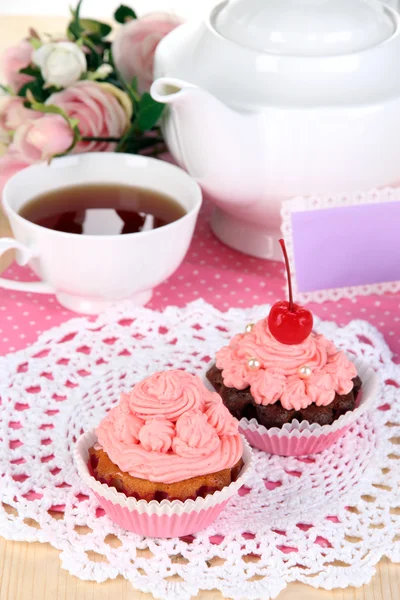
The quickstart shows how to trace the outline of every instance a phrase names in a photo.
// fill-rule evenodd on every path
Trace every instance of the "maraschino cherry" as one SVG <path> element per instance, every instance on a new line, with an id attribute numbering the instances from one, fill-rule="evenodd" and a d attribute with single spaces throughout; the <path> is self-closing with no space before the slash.
<path id="1" fill-rule="evenodd" d="M 293 302 L 291 274 L 287 252 L 284 240 L 282 238 L 279 242 L 282 248 L 285 261 L 289 291 L 289 301 L 282 301 L 278 302 L 272 306 L 268 319 L 268 323 L 269 329 L 274 338 L 281 343 L 288 345 L 294 345 L 302 343 L 311 333 L 313 326 L 313 317 L 311 312 L 303 307 Z"/>

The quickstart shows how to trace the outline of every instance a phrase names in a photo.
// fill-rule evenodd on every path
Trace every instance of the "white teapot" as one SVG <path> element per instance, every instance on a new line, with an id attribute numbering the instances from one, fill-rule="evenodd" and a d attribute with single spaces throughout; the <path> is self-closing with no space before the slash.
<path id="1" fill-rule="evenodd" d="M 355 191 L 395 184 L 400 181 L 400 16 L 394 9 L 377 0 L 228 0 L 219 4 L 202 24 L 188 23 L 175 30 L 160 43 L 156 55 L 155 74 L 157 78 L 150 90 L 154 98 L 169 105 L 164 122 L 164 132 L 172 155 L 201 185 L 217 206 L 212 218 L 212 227 L 217 236 L 228 245 L 252 255 L 273 259 L 280 258 L 280 213 L 282 200 L 299 195 L 325 194 Z"/>

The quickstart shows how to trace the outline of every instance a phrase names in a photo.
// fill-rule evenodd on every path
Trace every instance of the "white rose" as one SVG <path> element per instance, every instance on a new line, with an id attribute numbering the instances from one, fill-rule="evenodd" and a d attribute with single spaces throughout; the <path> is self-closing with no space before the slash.
<path id="1" fill-rule="evenodd" d="M 87 68 L 86 58 L 81 48 L 73 42 L 52 42 L 44 44 L 33 53 L 33 61 L 41 70 L 43 78 L 47 84 L 65 88 L 73 84 L 80 79 L 81 75 L 86 72 Z"/>

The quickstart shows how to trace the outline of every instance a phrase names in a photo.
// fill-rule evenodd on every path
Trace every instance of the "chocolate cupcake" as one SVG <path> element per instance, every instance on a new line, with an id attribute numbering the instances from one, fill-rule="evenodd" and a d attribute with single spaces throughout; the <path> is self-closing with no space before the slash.
<path id="1" fill-rule="evenodd" d="M 313 331 L 313 315 L 307 309 L 293 302 L 289 264 L 283 240 L 281 240 L 289 282 L 289 302 L 277 302 L 272 308 L 268 317 L 246 327 L 244 333 L 234 336 L 228 345 L 217 352 L 216 362 L 207 373 L 207 378 L 219 394 L 231 414 L 241 421 L 241 430 L 251 444 L 271 452 L 273 448 L 278 449 L 277 453 L 296 454 L 327 447 L 327 438 L 331 444 L 339 436 L 335 432 L 344 432 L 351 419 L 346 419 L 346 415 L 355 411 L 359 403 L 362 383 L 354 363 L 327 338 Z M 308 445 L 304 439 L 312 435 L 315 439 L 321 433 L 320 445 L 316 444 L 313 438 Z M 270 440 L 285 437 L 289 438 L 276 445 Z"/>
<path id="2" fill-rule="evenodd" d="M 263 319 L 256 324 L 250 332 L 235 336 L 228 346 L 218 351 L 216 363 L 207 373 L 207 378 L 219 394 L 230 413 L 238 419 L 254 419 L 266 428 L 280 427 L 297 419 L 299 423 L 306 421 L 311 424 L 329 425 L 348 411 L 354 410 L 361 385 L 355 366 L 342 351 L 338 351 L 324 336 L 311 333 L 303 343 L 295 345 L 288 345 L 278 342 L 270 332 L 267 319 Z"/>

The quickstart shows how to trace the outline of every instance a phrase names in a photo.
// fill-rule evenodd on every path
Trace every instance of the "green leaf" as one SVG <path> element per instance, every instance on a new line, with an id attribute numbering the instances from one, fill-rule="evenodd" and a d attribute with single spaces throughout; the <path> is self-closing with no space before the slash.
<path id="1" fill-rule="evenodd" d="M 136 128 L 136 124 L 134 123 L 130 125 L 130 126 L 120 140 L 120 141 L 117 146 L 115 151 L 118 152 L 124 152 L 127 143 L 135 134 Z"/>
<path id="2" fill-rule="evenodd" d="M 67 30 L 67 34 L 70 39 L 78 39 L 81 35 L 83 30 L 80 23 L 80 11 L 83 0 L 79 0 L 79 1 L 75 10 L 71 9 L 71 13 L 73 17 L 73 19 L 69 25 Z"/>
<path id="3" fill-rule="evenodd" d="M 12 91 L 11 87 L 4 85 L 0 83 L 0 90 L 3 90 L 6 94 L 11 95 L 13 95 L 13 91 Z"/>
<path id="4" fill-rule="evenodd" d="M 148 156 L 155 156 L 161 153 L 166 151 L 166 146 L 165 146 L 163 138 L 158 136 L 156 137 L 150 137 L 142 136 L 136 137 L 132 135 L 132 136 L 127 139 L 123 147 L 120 151 L 125 153 L 136 154 L 144 154 Z"/>
<path id="5" fill-rule="evenodd" d="M 77 5 L 75 11 L 73 11 L 74 19 L 75 24 L 79 26 L 80 26 L 80 12 L 83 0 L 79 0 Z"/>
<path id="6" fill-rule="evenodd" d="M 99 53 L 98 49 L 93 41 L 87 36 L 83 36 L 82 39 L 84 45 L 90 50 L 90 54 L 86 56 L 87 61 L 89 70 L 96 70 L 102 63 L 102 53 Z"/>
<path id="7" fill-rule="evenodd" d="M 36 78 L 41 76 L 41 72 L 39 68 L 40 67 L 32 66 L 34 65 L 30 65 L 26 67 L 19 70 L 19 74 L 20 73 L 27 75 L 32 76 Z"/>
<path id="8" fill-rule="evenodd" d="M 112 49 L 112 45 L 111 45 L 105 49 L 104 55 L 103 57 L 104 61 L 112 65 L 115 71 L 115 66 L 113 58 Z"/>
<path id="9" fill-rule="evenodd" d="M 47 105 L 40 102 L 32 102 L 30 107 L 34 110 L 41 112 L 45 114 L 56 114 L 62 116 L 67 122 L 71 124 L 70 119 L 63 109 L 55 105 Z M 76 123 L 73 124 L 76 125 Z"/>
<path id="10" fill-rule="evenodd" d="M 28 40 L 29 42 L 35 50 L 41 47 L 42 45 L 42 44 L 41 40 L 36 37 L 32 37 Z"/>
<path id="11" fill-rule="evenodd" d="M 132 80 L 130 85 L 132 90 L 137 93 L 138 93 L 138 77 L 136 76 L 134 76 Z"/>
<path id="12" fill-rule="evenodd" d="M 44 82 L 40 77 L 34 80 L 27 83 L 22 86 L 18 93 L 18 97 L 26 97 L 28 90 L 30 91 L 36 100 L 40 102 L 44 102 L 50 95 L 51 91 L 44 88 Z"/>
<path id="13" fill-rule="evenodd" d="M 67 29 L 67 35 L 69 40 L 74 41 L 78 40 L 79 39 L 82 32 L 79 25 L 78 27 L 75 22 L 70 22 Z"/>
<path id="14" fill-rule="evenodd" d="M 112 27 L 105 23 L 90 19 L 80 19 L 80 26 L 82 27 L 85 34 L 91 37 L 92 35 L 101 39 L 102 39 L 109 35 L 112 30 Z"/>
<path id="15" fill-rule="evenodd" d="M 114 67 L 116 76 L 121 84 L 117 87 L 121 87 L 128 95 L 133 105 L 135 115 L 138 110 L 140 100 L 140 96 L 132 86 L 128 84 L 122 75 L 116 68 L 112 58 L 112 52 L 110 52 L 110 62 Z"/>
<path id="16" fill-rule="evenodd" d="M 143 94 L 139 103 L 139 113 L 137 116 L 137 123 L 139 128 L 141 132 L 147 131 L 153 128 L 157 123 L 161 117 L 165 107 L 165 105 L 154 100 L 148 92 Z"/>
<path id="17" fill-rule="evenodd" d="M 119 23 L 123 24 L 130 20 L 137 19 L 137 15 L 133 9 L 125 5 L 120 5 L 114 14 L 114 19 Z"/>

